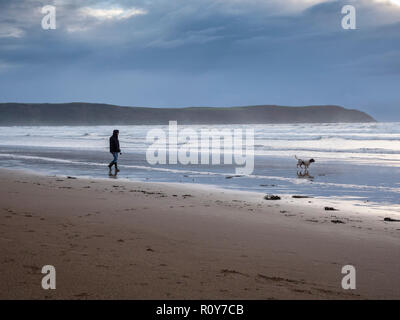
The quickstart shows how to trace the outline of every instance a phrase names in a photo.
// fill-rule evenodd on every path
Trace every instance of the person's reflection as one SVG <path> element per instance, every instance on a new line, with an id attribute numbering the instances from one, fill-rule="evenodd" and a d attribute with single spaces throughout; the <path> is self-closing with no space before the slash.
<path id="1" fill-rule="evenodd" d="M 109 178 L 111 178 L 116 179 L 118 174 L 118 170 L 117 172 L 115 169 L 114 174 L 111 170 L 109 173 Z"/>

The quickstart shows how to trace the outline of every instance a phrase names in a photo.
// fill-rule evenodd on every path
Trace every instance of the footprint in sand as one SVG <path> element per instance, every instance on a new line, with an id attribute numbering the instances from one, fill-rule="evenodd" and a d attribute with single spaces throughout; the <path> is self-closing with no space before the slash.
<path id="1" fill-rule="evenodd" d="M 267 276 L 262 274 L 258 274 L 257 277 L 258 278 L 270 281 L 277 282 L 284 282 L 296 284 L 305 284 L 305 281 L 301 280 L 296 280 L 284 278 L 273 276 Z"/>
<path id="2" fill-rule="evenodd" d="M 24 268 L 31 270 L 27 273 L 30 274 L 35 274 L 39 273 L 41 269 L 39 267 L 32 265 L 23 265 L 23 269 Z"/>
<path id="3" fill-rule="evenodd" d="M 238 271 L 229 269 L 223 269 L 220 271 L 224 276 L 228 275 L 232 275 L 234 274 L 248 277 L 248 275 Z"/>

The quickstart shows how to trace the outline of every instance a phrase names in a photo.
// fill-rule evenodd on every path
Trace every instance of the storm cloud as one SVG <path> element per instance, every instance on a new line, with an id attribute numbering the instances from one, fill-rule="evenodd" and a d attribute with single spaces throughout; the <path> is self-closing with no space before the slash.
<path id="1" fill-rule="evenodd" d="M 23 0 L 19 1 L 0 1 L 0 102 L 62 102 L 79 101 L 141 106 L 227 106 L 265 104 L 295 105 L 336 104 L 369 112 L 379 120 L 400 119 L 398 87 L 400 74 L 400 1 L 394 0 L 336 0 L 198 0 L 96 1 L 58 0 L 52 1 Z M 341 8 L 348 3 L 357 8 L 357 30 L 343 30 L 341 26 Z M 43 30 L 41 26 L 43 5 L 55 5 L 57 9 L 57 30 Z"/>

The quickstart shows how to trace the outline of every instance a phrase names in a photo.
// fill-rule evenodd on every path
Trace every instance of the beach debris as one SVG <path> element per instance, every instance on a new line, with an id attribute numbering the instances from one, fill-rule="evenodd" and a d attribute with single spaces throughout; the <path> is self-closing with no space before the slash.
<path id="1" fill-rule="evenodd" d="M 344 224 L 346 223 L 340 220 L 331 220 L 332 223 L 339 224 Z"/>
<path id="2" fill-rule="evenodd" d="M 229 179 L 240 177 L 243 177 L 240 175 L 236 175 L 232 176 L 227 176 L 224 178 Z"/>
<path id="3" fill-rule="evenodd" d="M 337 211 L 339 210 L 332 207 L 325 207 L 324 210 L 327 211 Z"/>
<path id="4" fill-rule="evenodd" d="M 154 250 L 153 249 L 149 247 L 149 248 L 146 249 L 146 251 L 150 252 L 154 252 Z"/>
<path id="5" fill-rule="evenodd" d="M 386 217 L 385 216 L 384 221 L 389 222 L 400 222 L 400 220 L 391 218 L 390 217 Z"/>
<path id="6" fill-rule="evenodd" d="M 142 194 L 149 195 L 160 195 L 162 197 L 166 197 L 166 195 L 164 193 L 160 192 L 152 192 L 144 190 L 129 190 L 129 192 L 144 193 Z"/>
<path id="7" fill-rule="evenodd" d="M 222 269 L 221 272 L 222 274 L 227 275 L 232 274 L 236 274 L 244 276 L 248 276 L 247 275 L 241 272 L 235 270 L 227 269 Z"/>
<path id="8" fill-rule="evenodd" d="M 311 198 L 313 197 L 307 196 L 297 195 L 293 195 L 292 198 L 300 199 L 305 198 Z"/>
<path id="9" fill-rule="evenodd" d="M 67 175 L 67 179 L 78 179 L 76 177 L 68 176 Z"/>
<path id="10" fill-rule="evenodd" d="M 265 198 L 263 199 L 268 200 L 281 200 L 281 197 L 276 195 L 267 195 L 263 197 Z"/>

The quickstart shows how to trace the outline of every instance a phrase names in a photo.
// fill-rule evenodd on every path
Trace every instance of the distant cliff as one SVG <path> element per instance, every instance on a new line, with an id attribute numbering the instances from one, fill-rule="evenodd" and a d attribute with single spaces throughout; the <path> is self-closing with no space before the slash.
<path id="1" fill-rule="evenodd" d="M 171 120 L 177 120 L 179 124 L 257 124 L 280 123 L 324 123 L 347 122 L 376 122 L 373 118 L 364 112 L 348 109 L 338 106 L 315 106 L 293 107 L 266 105 L 254 106 L 220 108 L 202 107 L 180 108 L 157 108 L 125 107 L 102 104 L 80 103 L 52 104 L 0 103 L 0 126 L 27 125 L 33 126 L 38 125 L 133 125 L 156 124 L 167 124 Z"/>

